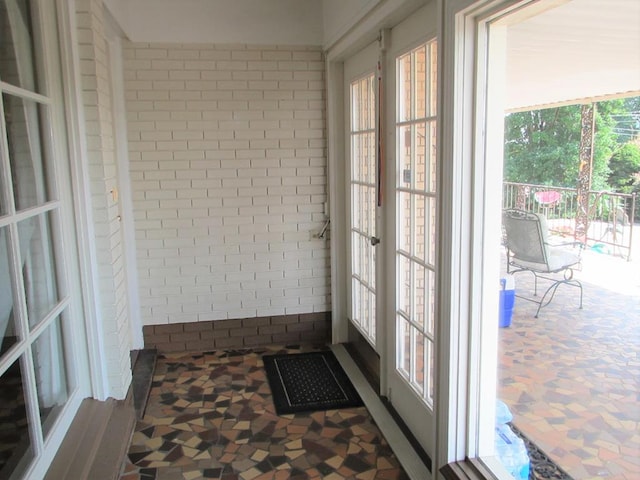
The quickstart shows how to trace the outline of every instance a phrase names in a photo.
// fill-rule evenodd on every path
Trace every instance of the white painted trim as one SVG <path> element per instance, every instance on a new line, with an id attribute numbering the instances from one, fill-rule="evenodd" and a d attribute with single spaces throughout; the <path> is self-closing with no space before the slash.
<path id="1" fill-rule="evenodd" d="M 87 150 L 79 63 L 77 30 L 75 19 L 75 2 L 58 0 L 58 13 L 61 43 L 62 70 L 65 99 L 65 110 L 67 115 L 72 188 L 74 192 L 74 207 L 76 215 L 78 254 L 82 286 L 83 308 L 87 337 L 87 347 L 91 380 L 91 395 L 98 400 L 105 400 L 109 394 L 109 386 L 106 365 L 105 347 L 102 329 L 102 318 L 96 248 L 94 240 L 96 237 L 91 206 L 90 185 L 87 161 Z"/>
<path id="2" fill-rule="evenodd" d="M 332 61 L 343 60 L 375 40 L 378 36 L 381 29 L 391 27 L 404 19 L 411 13 L 429 2 L 428 0 L 381 0 L 369 9 L 364 11 L 361 18 L 353 22 L 351 28 L 347 29 L 339 38 L 329 43 L 325 43 L 324 48 L 327 53 L 327 58 Z"/>
<path id="3" fill-rule="evenodd" d="M 113 120 L 114 138 L 118 177 L 120 211 L 123 242 L 122 246 L 124 258 L 127 290 L 128 320 L 130 331 L 131 348 L 135 350 L 144 348 L 144 342 L 140 306 L 134 216 L 129 162 L 123 67 L 121 37 L 109 12 L 105 8 L 105 28 L 107 35 L 108 47 L 110 58 L 110 76 L 112 87 Z"/>
<path id="4" fill-rule="evenodd" d="M 344 125 L 344 66 L 342 62 L 332 62 L 327 60 L 326 65 L 327 89 L 327 114 L 328 152 L 327 150 L 329 216 L 331 220 L 330 242 L 331 258 L 331 290 L 332 312 L 332 343 L 339 343 L 346 342 L 348 338 L 346 271 L 347 253 L 346 246 L 346 201 L 343 181 L 344 149 L 345 136 Z"/>
<path id="5" fill-rule="evenodd" d="M 342 345 L 333 345 L 332 350 L 363 401 L 366 407 L 405 471 L 412 480 L 431 480 L 433 477 L 395 421 L 378 396 L 371 387 L 360 370 Z"/>
<path id="6" fill-rule="evenodd" d="M 473 55 L 468 50 L 468 44 L 473 37 L 473 30 L 468 28 L 460 13 L 470 6 L 474 0 L 440 0 L 438 4 L 440 21 L 438 39 L 439 70 L 438 81 L 440 88 L 438 107 L 440 114 L 438 141 L 440 146 L 438 162 L 440 166 L 438 196 L 440 225 L 439 230 L 439 310 L 435 315 L 442 320 L 437 331 L 437 363 L 436 382 L 439 386 L 436 401 L 436 449 L 434 462 L 436 470 L 453 461 L 463 460 L 466 454 L 468 389 L 468 366 L 467 355 L 469 332 L 464 328 L 468 325 L 470 297 L 470 281 L 468 267 L 470 260 L 470 178 L 472 167 L 469 160 L 471 151 L 470 129 L 472 118 Z"/>
<path id="7" fill-rule="evenodd" d="M 440 134 L 441 176 L 441 235 L 450 241 L 441 243 L 441 319 L 446 319 L 439 334 L 440 389 L 439 404 L 450 406 L 439 410 L 437 468 L 451 462 L 493 453 L 493 436 L 497 359 L 489 359 L 486 354 L 497 352 L 497 318 L 497 287 L 492 289 L 492 282 L 498 278 L 499 229 L 488 223 L 500 209 L 500 194 L 490 182 L 492 172 L 501 167 L 501 159 L 492 162 L 485 159 L 497 155 L 501 157 L 503 118 L 498 115 L 499 105 L 494 104 L 491 110 L 487 110 L 488 65 L 486 32 L 478 28 L 479 22 L 518 3 L 514 1 L 484 0 L 441 0 L 441 55 L 443 68 L 440 72 L 439 82 L 443 87 L 440 103 L 442 113 Z M 486 138 L 490 136 L 501 145 L 490 145 Z M 499 84 L 492 86 L 493 91 L 501 89 Z"/>

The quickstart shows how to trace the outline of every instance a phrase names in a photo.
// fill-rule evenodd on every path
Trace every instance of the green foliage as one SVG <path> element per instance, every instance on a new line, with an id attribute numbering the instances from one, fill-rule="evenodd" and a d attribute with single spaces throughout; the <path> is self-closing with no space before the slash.
<path id="1" fill-rule="evenodd" d="M 506 116 L 505 129 L 505 173 L 504 177 L 506 181 L 571 187 L 575 185 L 577 174 L 577 163 L 580 139 L 580 106 L 569 106 L 557 108 L 513 113 Z"/>
<path id="2" fill-rule="evenodd" d="M 504 181 L 568 187 L 575 187 L 578 177 L 581 119 L 581 105 L 572 105 L 561 107 L 508 114 L 505 119 L 505 148 Z M 609 160 L 615 152 L 619 151 L 620 145 L 626 143 L 640 128 L 640 96 L 623 100 L 615 100 L 598 103 L 596 109 L 592 172 L 592 190 L 607 190 L 611 188 L 609 181 L 616 165 L 611 166 Z"/>
<path id="3" fill-rule="evenodd" d="M 640 146 L 632 143 L 627 143 L 614 153 L 609 162 L 610 174 L 608 178 L 608 182 L 614 190 L 623 193 L 627 193 L 640 192 L 640 184 L 638 180 L 640 177 Z"/>

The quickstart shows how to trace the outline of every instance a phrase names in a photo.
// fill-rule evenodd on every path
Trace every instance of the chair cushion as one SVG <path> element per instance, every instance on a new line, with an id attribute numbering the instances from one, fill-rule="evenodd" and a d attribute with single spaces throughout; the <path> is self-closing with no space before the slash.
<path id="1" fill-rule="evenodd" d="M 581 260 L 579 254 L 566 248 L 552 247 L 548 247 L 547 254 L 548 252 L 548 258 L 549 270 L 552 272 L 560 270 L 578 264 Z"/>
<path id="2" fill-rule="evenodd" d="M 559 271 L 577 264 L 580 262 L 580 255 L 573 251 L 564 248 L 548 246 L 547 253 L 548 264 L 534 262 L 524 261 L 515 257 L 512 259 L 512 263 L 519 267 L 533 270 L 542 273 L 551 273 Z"/>

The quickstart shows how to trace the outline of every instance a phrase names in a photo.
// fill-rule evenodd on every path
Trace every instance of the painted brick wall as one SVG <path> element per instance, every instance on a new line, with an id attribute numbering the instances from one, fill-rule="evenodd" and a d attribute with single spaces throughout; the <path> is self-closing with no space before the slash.
<path id="1" fill-rule="evenodd" d="M 131 380 L 130 357 L 131 342 L 127 311 L 127 295 L 123 259 L 123 249 L 118 205 L 110 193 L 112 189 L 118 187 L 113 133 L 111 87 L 104 27 L 104 8 L 101 0 L 77 0 L 76 5 L 76 14 L 78 33 L 82 89 L 89 172 L 91 183 L 92 208 L 96 235 L 95 239 L 100 283 L 102 341 L 104 345 L 106 369 L 110 388 L 109 396 L 120 399 L 125 397 Z"/>
<path id="2" fill-rule="evenodd" d="M 325 219 L 326 185 L 324 62 L 319 48 L 233 45 L 193 45 L 128 43 L 124 45 L 125 79 L 132 185 L 133 189 L 142 315 L 145 325 L 275 316 L 330 311 L 328 242 L 315 238 Z"/>

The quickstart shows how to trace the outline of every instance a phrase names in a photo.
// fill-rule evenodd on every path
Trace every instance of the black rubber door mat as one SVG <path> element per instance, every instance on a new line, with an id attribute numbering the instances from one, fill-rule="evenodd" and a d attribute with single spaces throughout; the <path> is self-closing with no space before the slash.
<path id="1" fill-rule="evenodd" d="M 269 384 L 272 391 L 276 412 L 280 415 L 293 413 L 356 407 L 363 405 L 362 401 L 332 351 L 321 351 L 298 354 L 264 355 L 263 360 Z"/>

